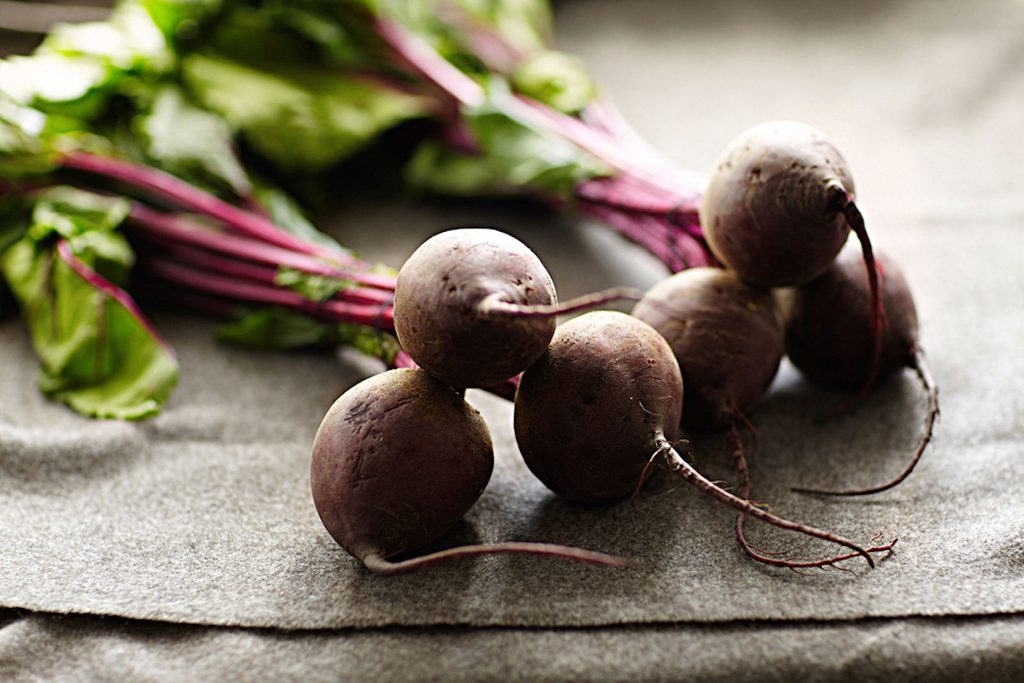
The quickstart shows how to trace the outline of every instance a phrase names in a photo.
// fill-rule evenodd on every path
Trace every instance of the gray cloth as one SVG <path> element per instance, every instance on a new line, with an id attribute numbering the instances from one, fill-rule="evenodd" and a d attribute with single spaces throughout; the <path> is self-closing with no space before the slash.
<path id="1" fill-rule="evenodd" d="M 798 681 L 888 681 L 1017 683 L 1024 666 L 1019 630 L 1005 618 L 951 619 L 906 619 L 824 624 L 756 623 L 721 625 L 636 626 L 601 629 L 416 628 L 357 631 L 288 632 L 187 626 L 83 617 L 28 616 L 0 630 L 0 679 L 14 683 L 33 681 L 306 681 L 497 681 L 713 681 L 775 683 Z"/>
<path id="2" fill-rule="evenodd" d="M 741 554 L 732 537 L 733 513 L 662 473 L 634 502 L 586 508 L 559 501 L 533 479 L 518 458 L 511 429 L 511 406 L 478 391 L 469 394 L 491 425 L 496 447 L 496 475 L 464 523 L 435 546 L 517 539 L 561 542 L 627 555 L 639 565 L 616 571 L 523 557 L 485 557 L 387 581 L 368 575 L 325 535 L 308 494 L 309 446 L 319 420 L 336 395 L 371 369 L 345 355 L 252 353 L 214 344 L 211 322 L 166 311 L 156 317 L 182 358 L 182 383 L 163 415 L 141 424 L 89 422 L 41 399 L 34 385 L 35 361 L 20 322 L 0 323 L 0 605 L 52 613 L 85 613 L 201 624 L 310 630 L 349 627 L 488 625 L 496 630 L 373 631 L 288 635 L 240 630 L 205 631 L 32 616 L 2 630 L 0 666 L 31 666 L 11 649 L 67 644 L 91 661 L 128 646 L 148 650 L 154 630 L 168 635 L 153 657 L 255 648 L 268 666 L 284 666 L 281 652 L 339 648 L 332 663 L 359 674 L 358 653 L 379 645 L 416 654 L 437 647 L 534 643 L 553 657 L 578 642 L 578 658 L 553 667 L 553 677 L 672 677 L 674 672 L 756 674 L 761 666 L 835 674 L 848 647 L 864 638 L 889 645 L 880 654 L 854 648 L 851 661 L 898 673 L 918 656 L 899 642 L 919 638 L 927 657 L 916 673 L 954 678 L 981 658 L 1012 671 L 1024 646 L 1024 478 L 1020 338 L 1024 336 L 1020 111 L 1024 110 L 1021 3 L 630 3 L 576 1 L 559 5 L 560 46 L 582 55 L 631 120 L 659 148 L 686 167 L 709 168 L 721 147 L 738 131 L 764 118 L 801 118 L 829 132 L 850 161 L 873 239 L 902 264 L 918 301 L 923 342 L 942 390 L 943 414 L 934 444 L 913 476 L 892 492 L 866 499 L 826 500 L 789 493 L 793 484 L 871 484 L 898 472 L 917 438 L 923 408 L 921 392 L 910 372 L 885 385 L 856 413 L 822 426 L 811 418 L 843 397 L 807 387 L 787 365 L 755 418 L 762 447 L 752 466 L 754 493 L 781 514 L 865 541 L 879 531 L 900 538 L 896 553 L 873 571 L 852 560 L 847 569 L 800 574 L 756 565 Z M 506 204 L 355 204 L 346 205 L 330 226 L 342 242 L 395 264 L 431 232 L 457 224 L 499 224 L 534 247 L 550 268 L 563 297 L 611 284 L 651 285 L 665 274 L 655 262 L 597 227 Z M 742 657 L 728 627 L 700 623 L 862 620 L 870 616 L 893 620 L 817 627 L 776 624 Z M 713 478 L 733 480 L 730 456 L 719 435 L 701 435 L 688 446 L 697 465 Z M 804 541 L 749 523 L 752 541 L 773 548 L 794 548 Z M 899 621 L 900 617 L 1016 614 L 1002 620 Z M 689 670 L 671 660 L 683 643 L 701 654 Z M 524 657 L 503 662 L 520 677 L 541 677 Z M 493 678 L 499 664 L 474 654 L 469 659 Z M 526 633 L 506 627 L 591 627 Z M 800 646 L 804 638 L 831 650 L 829 657 Z M 829 547 L 811 543 L 802 553 L 829 552 Z"/>

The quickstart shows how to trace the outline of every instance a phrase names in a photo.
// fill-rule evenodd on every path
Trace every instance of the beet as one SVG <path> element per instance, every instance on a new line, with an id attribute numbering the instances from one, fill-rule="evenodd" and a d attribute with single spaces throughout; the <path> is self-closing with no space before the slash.
<path id="1" fill-rule="evenodd" d="M 857 254 L 851 250 L 845 250 L 823 275 L 812 283 L 787 293 L 785 331 L 786 351 L 793 364 L 811 381 L 829 388 L 854 389 L 864 386 L 865 380 L 873 371 L 878 380 L 883 380 L 908 367 L 915 371 L 926 393 L 928 402 L 923 431 L 912 458 L 901 474 L 888 482 L 868 488 L 846 491 L 824 491 L 816 489 L 796 489 L 801 491 L 837 495 L 864 495 L 889 489 L 904 480 L 916 465 L 932 437 L 935 423 L 939 413 L 938 391 L 918 341 L 918 319 L 913 297 L 903 274 L 894 261 L 883 253 L 876 254 L 881 286 L 881 297 L 886 316 L 876 365 L 872 338 L 868 330 L 871 313 L 870 286 Z"/>
<path id="2" fill-rule="evenodd" d="M 523 374 L 516 396 L 514 424 L 517 443 L 528 467 L 550 490 L 574 501 L 593 502 L 622 498 L 639 488 L 651 463 L 658 462 L 717 500 L 770 524 L 842 545 L 875 564 L 869 552 L 845 538 L 776 516 L 728 492 L 704 477 L 678 454 L 671 442 L 679 426 L 682 408 L 682 374 L 667 342 L 653 328 L 636 318 L 612 311 L 585 314 L 559 326 L 546 353 Z M 771 563 L 782 563 L 746 548 L 753 558 Z"/>
<path id="3" fill-rule="evenodd" d="M 696 268 L 678 273 L 657 284 L 634 308 L 633 315 L 653 326 L 668 342 L 682 370 L 686 389 L 686 406 L 682 415 L 682 424 L 688 428 L 702 430 L 727 430 L 727 438 L 733 451 L 738 477 L 736 493 L 740 498 L 750 499 L 750 483 L 745 450 L 738 427 L 746 427 L 756 445 L 756 430 L 746 415 L 763 396 L 775 376 L 784 351 L 782 320 L 773 293 L 745 283 L 734 272 L 711 268 Z M 792 568 L 829 566 L 854 556 L 850 554 L 806 561 L 768 554 L 750 545 L 745 536 L 744 524 L 747 511 L 740 509 L 736 521 L 736 539 L 749 557 L 764 563 Z M 890 544 L 864 549 L 867 554 L 891 550 Z"/>
<path id="4" fill-rule="evenodd" d="M 825 387 L 840 389 L 856 389 L 862 386 L 871 368 L 873 350 L 870 329 L 871 315 L 869 285 L 858 254 L 852 250 L 845 250 L 822 276 L 810 283 L 793 291 L 786 304 L 785 337 L 786 352 L 793 364 L 810 380 Z M 886 315 L 876 380 L 884 380 L 910 364 L 917 349 L 918 333 L 918 318 L 911 292 L 901 271 L 886 254 L 875 253 L 880 274 L 881 296 Z"/>
<path id="5" fill-rule="evenodd" d="M 823 133 L 805 124 L 788 121 L 774 121 L 753 126 L 730 143 L 715 168 L 700 206 L 701 225 L 710 248 L 721 263 L 736 271 L 742 279 L 763 287 L 803 286 L 823 273 L 844 246 L 851 228 L 858 236 L 872 293 L 871 317 L 868 327 L 880 348 L 882 309 L 872 247 L 862 216 L 854 200 L 854 183 L 844 158 Z M 864 393 L 869 389 L 875 378 L 873 370 L 865 378 Z"/>
<path id="6" fill-rule="evenodd" d="M 510 235 L 492 229 L 458 229 L 439 233 L 422 244 L 403 265 L 398 276 L 395 297 L 395 327 L 401 345 L 419 366 L 454 387 L 483 387 L 496 384 L 518 374 L 543 353 L 553 335 L 556 323 L 553 316 L 534 316 L 488 315 L 488 307 L 497 302 L 533 305 L 552 305 L 557 301 L 554 285 L 542 263 L 528 247 Z"/>
<path id="7" fill-rule="evenodd" d="M 801 285 L 821 275 L 846 243 L 850 228 L 842 211 L 855 191 L 853 179 L 841 154 L 820 131 L 801 123 L 785 121 L 761 123 L 742 133 L 730 143 L 717 163 L 701 202 L 700 213 L 702 229 L 715 257 L 750 282 L 766 287 Z"/>
<path id="8" fill-rule="evenodd" d="M 550 490 L 572 500 L 591 502 L 624 497 L 634 491 L 659 439 L 675 439 L 683 400 L 683 381 L 669 345 L 654 330 L 622 313 L 596 312 L 579 317 L 560 326 L 547 353 L 524 373 L 516 395 L 514 421 L 516 438 L 527 466 Z M 557 459 L 549 456 L 552 451 L 559 453 Z"/>
<path id="9" fill-rule="evenodd" d="M 492 441 L 484 421 L 455 391 L 418 370 L 392 370 L 362 381 L 336 400 L 324 418 L 314 440 L 311 474 L 313 501 L 328 532 L 346 551 L 367 563 L 405 553 L 429 543 L 456 524 L 481 495 L 493 469 Z"/>
<path id="10" fill-rule="evenodd" d="M 632 315 L 649 324 L 666 339 L 681 367 L 686 387 L 686 406 L 681 421 L 688 428 L 714 430 L 725 428 L 734 423 L 738 415 L 747 413 L 762 397 L 774 378 L 784 352 L 782 321 L 772 293 L 744 283 L 734 272 L 713 268 L 696 268 L 677 273 L 654 286 L 634 308 Z"/>
<path id="11" fill-rule="evenodd" d="M 558 303 L 552 279 L 536 255 L 520 241 L 502 232 L 482 227 L 449 230 L 431 237 L 414 252 L 398 272 L 394 306 L 395 328 L 401 345 L 417 365 L 455 388 L 490 387 L 521 373 L 544 352 L 554 332 L 556 316 L 619 299 L 638 299 L 641 293 L 631 288 L 615 288 Z"/>

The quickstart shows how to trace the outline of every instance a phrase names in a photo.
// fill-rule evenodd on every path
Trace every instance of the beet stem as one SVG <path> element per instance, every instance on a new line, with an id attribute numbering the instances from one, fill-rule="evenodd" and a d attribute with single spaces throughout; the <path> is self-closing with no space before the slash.
<path id="1" fill-rule="evenodd" d="M 478 314 L 483 317 L 492 316 L 527 317 L 548 317 L 572 313 L 619 300 L 639 301 L 644 293 L 636 288 L 626 287 L 617 287 L 579 296 L 562 302 L 551 304 L 519 304 L 503 300 L 507 295 L 503 293 L 494 293 L 482 299 L 477 308 Z"/>
<path id="2" fill-rule="evenodd" d="M 332 321 L 354 323 L 389 332 L 393 330 L 393 311 L 389 306 L 358 304 L 335 300 L 316 302 L 290 290 L 253 281 L 244 281 L 200 270 L 171 260 L 146 254 L 139 266 L 151 276 L 182 285 L 206 294 L 248 302 L 280 306 Z"/>
<path id="3" fill-rule="evenodd" d="M 388 291 L 394 291 L 394 278 L 377 273 L 356 271 L 369 270 L 370 265 L 345 256 L 344 264 L 357 270 L 344 270 L 307 254 L 271 244 L 259 239 L 221 232 L 194 220 L 156 210 L 136 202 L 131 208 L 130 219 L 137 228 L 166 239 L 195 246 L 239 258 L 269 265 L 288 267 L 306 273 L 350 280 L 362 285 Z"/>
<path id="4" fill-rule="evenodd" d="M 628 559 L 603 553 L 555 544 L 523 542 L 511 542 L 485 545 L 467 545 L 436 552 L 402 561 L 394 562 L 383 557 L 378 553 L 372 553 L 361 559 L 367 569 L 377 575 L 388 576 L 409 573 L 454 559 L 484 555 L 499 554 L 525 554 L 552 557 L 591 564 L 613 567 L 626 567 L 633 563 Z"/>
<path id="5" fill-rule="evenodd" d="M 853 556 L 860 555 L 874 568 L 875 563 L 869 552 L 854 542 L 831 533 L 779 517 L 754 505 L 749 501 L 726 491 L 710 481 L 683 459 L 663 435 L 657 435 L 656 440 L 658 451 L 664 458 L 667 466 L 697 488 L 723 503 L 773 526 L 801 533 L 847 547 L 854 551 Z"/>
<path id="6" fill-rule="evenodd" d="M 885 491 L 898 485 L 908 477 L 916 466 L 933 437 L 935 423 L 940 414 L 938 395 L 938 388 L 934 381 L 922 350 L 916 346 L 908 365 L 915 371 L 927 395 L 927 410 L 923 423 L 923 431 L 912 458 L 899 475 L 885 483 L 869 488 L 849 490 L 829 490 L 799 487 L 792 487 L 793 492 L 832 496 L 856 496 L 869 495 Z"/>
<path id="7" fill-rule="evenodd" d="M 796 560 L 779 557 L 786 552 L 771 552 L 762 550 L 749 544 L 745 536 L 744 526 L 746 513 L 741 511 L 737 515 L 735 523 L 735 533 L 738 542 L 749 557 L 761 563 L 793 569 L 834 566 L 839 562 L 857 557 L 862 554 L 857 552 L 834 556 L 817 560 Z M 750 480 L 747 460 L 741 439 L 735 421 L 730 424 L 729 437 L 733 450 L 737 473 L 737 491 L 741 498 L 750 499 Z M 737 417 L 751 435 L 753 440 L 753 450 L 757 449 L 757 437 L 755 428 L 746 416 L 740 413 Z M 890 551 L 897 541 L 895 540 L 884 546 L 874 546 L 864 549 L 868 553 Z"/>
<path id="8" fill-rule="evenodd" d="M 264 217 L 233 205 L 172 175 L 156 169 L 126 161 L 79 151 L 75 151 L 63 155 L 59 161 L 63 167 L 127 183 L 137 189 L 147 191 L 182 206 L 215 219 L 244 234 L 279 247 L 312 255 L 330 258 L 343 257 L 340 254 L 307 242 L 285 231 Z"/>

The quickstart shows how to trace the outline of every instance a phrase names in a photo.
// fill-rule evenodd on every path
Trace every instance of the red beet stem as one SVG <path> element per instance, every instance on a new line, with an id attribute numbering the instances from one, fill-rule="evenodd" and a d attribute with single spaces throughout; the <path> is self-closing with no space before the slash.
<path id="1" fill-rule="evenodd" d="M 209 193 L 163 171 L 126 161 L 79 151 L 74 151 L 63 155 L 59 161 L 64 168 L 81 171 L 126 183 L 138 189 L 152 193 L 193 211 L 209 216 L 242 233 L 271 244 L 298 252 L 336 259 L 345 257 L 336 252 L 307 242 L 283 230 L 264 217 L 232 205 Z"/>
<path id="2" fill-rule="evenodd" d="M 644 292 L 635 288 L 627 287 L 617 287 L 579 296 L 562 302 L 551 304 L 519 304 L 503 300 L 506 295 L 497 293 L 485 297 L 477 307 L 478 314 L 482 316 L 538 317 L 548 317 L 572 313 L 602 305 L 609 302 L 622 300 L 639 301 L 643 296 Z"/>
<path id="3" fill-rule="evenodd" d="M 337 322 L 350 322 L 388 331 L 393 330 L 393 309 L 389 306 L 367 305 L 336 301 L 316 302 L 289 290 L 254 282 L 248 282 L 205 272 L 170 260 L 147 256 L 142 263 L 143 268 L 151 275 L 212 295 L 248 302 L 280 306 L 300 311 L 313 316 Z"/>
<path id="4" fill-rule="evenodd" d="M 871 314 L 871 330 L 873 346 L 871 363 L 868 374 L 859 394 L 861 399 L 865 397 L 875 383 L 880 365 L 882 349 L 882 337 L 883 333 L 882 320 L 884 314 L 880 291 L 878 272 L 870 239 L 867 232 L 863 216 L 851 197 L 846 195 L 847 202 L 843 210 L 844 217 L 857 237 L 861 245 L 863 258 L 869 281 Z"/>
<path id="5" fill-rule="evenodd" d="M 700 191 L 676 179 L 666 180 L 665 174 L 648 168 L 609 135 L 587 125 L 581 120 L 553 109 L 542 103 L 524 96 L 519 96 L 509 101 L 510 113 L 529 123 L 553 132 L 575 144 L 617 170 L 632 176 L 639 182 L 685 200 L 697 201 Z M 437 87 L 440 91 L 461 105 L 473 107 L 481 105 L 487 99 L 483 88 L 453 65 L 420 38 L 396 22 L 377 16 L 374 21 L 374 29 L 393 51 L 399 60 Z"/>
<path id="6" fill-rule="evenodd" d="M 612 567 L 625 567 L 632 563 L 625 558 L 556 544 L 521 542 L 512 542 L 487 545 L 466 545 L 396 562 L 391 561 L 375 553 L 366 556 L 362 560 L 367 569 L 378 575 L 389 576 L 408 573 L 454 559 L 484 555 L 501 554 L 524 554 L 550 557 Z"/>
<path id="7" fill-rule="evenodd" d="M 689 268 L 716 264 L 701 239 L 690 234 L 697 223 L 681 224 L 668 215 L 657 215 L 631 212 L 603 204 L 583 200 L 577 203 L 577 210 L 583 215 L 592 217 L 607 224 L 624 237 L 646 249 L 660 261 L 673 273 Z"/>
<path id="8" fill-rule="evenodd" d="M 276 268 L 226 256 L 178 242 L 158 234 L 136 231 L 137 243 L 140 247 L 148 246 L 165 252 L 175 260 L 213 274 L 221 275 L 271 286 L 277 286 L 278 271 Z M 393 293 L 373 288 L 348 286 L 335 293 L 332 298 L 353 303 L 376 305 L 390 305 L 393 300 Z"/>
<path id="9" fill-rule="evenodd" d="M 304 253 L 300 253 L 255 239 L 236 235 L 227 234 L 179 216 L 162 212 L 137 203 L 132 206 L 130 219 L 142 229 L 173 241 L 193 245 L 242 259 L 275 266 L 292 268 L 309 274 L 320 275 L 353 281 L 365 286 L 390 291 L 394 290 L 394 278 L 386 275 L 341 269 Z M 366 269 L 369 265 L 350 258 L 347 264 Z"/>

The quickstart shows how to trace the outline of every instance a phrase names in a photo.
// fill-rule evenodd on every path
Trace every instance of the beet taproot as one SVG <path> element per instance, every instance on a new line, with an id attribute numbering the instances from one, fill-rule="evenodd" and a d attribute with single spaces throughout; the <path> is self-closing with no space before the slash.
<path id="1" fill-rule="evenodd" d="M 682 416 L 683 425 L 693 429 L 714 430 L 728 427 L 760 401 L 773 379 L 784 353 L 784 340 L 781 316 L 772 293 L 743 282 L 734 272 L 715 268 L 696 268 L 680 272 L 656 284 L 633 309 L 632 315 L 649 324 L 667 340 L 682 370 L 686 389 L 686 406 Z"/>

